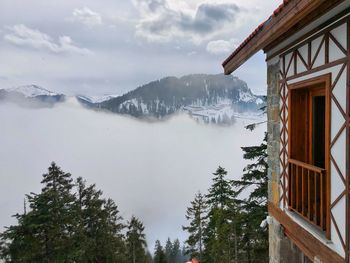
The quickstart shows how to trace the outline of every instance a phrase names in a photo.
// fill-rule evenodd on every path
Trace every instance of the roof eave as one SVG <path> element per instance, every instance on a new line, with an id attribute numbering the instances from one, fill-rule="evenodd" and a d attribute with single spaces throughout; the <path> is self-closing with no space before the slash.
<path id="1" fill-rule="evenodd" d="M 280 42 L 287 37 L 289 30 L 294 32 L 312 21 L 323 14 L 328 10 L 338 4 L 339 4 L 345 0 L 295 0 L 290 2 L 276 15 L 272 16 L 268 19 L 268 23 L 261 28 L 257 28 L 258 32 L 250 38 L 250 37 L 224 61 L 222 65 L 224 69 L 224 72 L 227 76 L 237 69 L 260 50 L 264 49 L 277 40 Z"/>

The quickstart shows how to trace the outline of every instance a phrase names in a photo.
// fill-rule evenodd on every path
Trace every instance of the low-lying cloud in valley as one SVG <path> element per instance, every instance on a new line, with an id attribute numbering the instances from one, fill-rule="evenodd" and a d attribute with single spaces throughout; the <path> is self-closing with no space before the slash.
<path id="1" fill-rule="evenodd" d="M 57 105 L 53 108 L 25 109 L 12 104 L 0 104 L 1 131 L 0 142 L 0 172 L 1 176 L 0 193 L 0 229 L 15 222 L 11 215 L 23 211 L 23 200 L 26 193 L 39 192 L 41 188 L 40 181 L 51 161 L 55 161 L 64 171 L 71 172 L 74 178 L 81 176 L 91 183 L 96 183 L 98 188 L 103 190 L 105 197 L 112 197 L 116 202 L 125 219 L 129 219 L 131 215 L 136 215 L 144 222 L 150 250 L 153 250 L 155 238 L 164 241 L 167 237 L 185 239 L 180 225 L 185 224 L 185 209 L 198 190 L 205 192 L 211 182 L 211 174 L 220 165 L 228 169 L 230 178 L 237 178 L 241 176 L 244 163 L 240 147 L 261 143 L 265 127 L 259 126 L 253 133 L 245 130 L 241 121 L 229 128 L 198 124 L 186 116 L 179 115 L 165 122 L 149 123 L 118 115 L 98 112 L 82 108 L 73 98 L 67 102 Z"/>

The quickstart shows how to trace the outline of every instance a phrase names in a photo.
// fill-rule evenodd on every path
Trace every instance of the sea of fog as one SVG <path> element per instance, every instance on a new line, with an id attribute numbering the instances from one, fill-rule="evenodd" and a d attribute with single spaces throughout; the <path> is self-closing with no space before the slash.
<path id="1" fill-rule="evenodd" d="M 103 190 L 105 197 L 110 197 L 116 201 L 123 216 L 126 220 L 133 214 L 144 222 L 150 250 L 153 251 L 154 241 L 159 238 L 164 243 L 167 237 L 185 239 L 186 234 L 182 232 L 181 226 L 186 224 L 185 217 L 186 208 L 198 190 L 205 192 L 210 185 L 212 174 L 220 164 L 228 170 L 230 178 L 239 178 L 246 163 L 242 158 L 241 146 L 260 144 L 266 127 L 262 125 L 251 133 L 242 127 L 250 121 L 240 121 L 232 127 L 221 127 L 198 124 L 188 117 L 183 115 L 174 117 L 165 122 L 149 123 L 126 117 L 84 109 L 73 99 L 52 108 L 40 109 L 22 108 L 12 104 L 0 104 L 0 231 L 6 226 L 15 223 L 11 215 L 23 211 L 23 201 L 26 193 L 39 192 L 41 177 L 53 160 L 64 170 L 72 174 L 74 178 L 81 176 L 89 183 L 96 183 L 97 187 Z"/>

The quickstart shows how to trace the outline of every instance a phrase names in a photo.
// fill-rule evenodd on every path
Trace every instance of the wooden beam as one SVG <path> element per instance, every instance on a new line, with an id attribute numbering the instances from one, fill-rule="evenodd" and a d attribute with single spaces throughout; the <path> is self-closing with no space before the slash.
<path id="1" fill-rule="evenodd" d="M 347 64 L 347 70 L 346 93 L 346 113 L 347 119 L 346 124 L 347 122 L 346 133 L 346 235 L 345 239 L 347 250 L 346 259 L 349 263 L 350 259 L 350 232 L 349 234 L 350 228 L 350 57 L 349 59 L 350 51 L 350 37 L 348 34 L 347 41 L 347 52 L 349 60 Z M 349 35 L 350 29 L 350 18 L 348 18 L 347 23 L 347 31 Z"/>
<path id="2" fill-rule="evenodd" d="M 315 257 L 317 257 L 323 262 L 341 263 L 345 263 L 345 259 L 338 254 L 320 241 L 298 224 L 294 221 L 284 212 L 273 204 L 269 202 L 268 207 L 269 215 L 275 218 L 284 228 L 284 232 L 291 240 L 310 260 L 314 260 Z"/>
<path id="3" fill-rule="evenodd" d="M 321 16 L 322 15 L 326 13 L 332 9 L 337 5 L 343 2 L 343 0 L 338 1 L 336 0 L 329 0 L 331 1 L 326 1 L 312 13 L 301 20 L 300 22 L 296 24 L 283 34 L 277 39 L 264 48 L 264 51 L 267 52 L 278 44 L 285 40 L 286 39 L 291 35 L 295 33 L 301 29 L 299 28 L 301 28 L 310 23 Z M 334 17 L 338 17 L 337 15 Z M 318 29 L 320 28 L 319 26 Z"/>
<path id="4" fill-rule="evenodd" d="M 265 48 L 275 41 L 279 42 L 290 35 L 290 29 L 295 32 L 326 12 L 331 7 L 333 8 L 345 0 L 294 0 L 284 8 L 282 12 L 276 16 L 273 17 L 270 22 L 265 25 L 263 29 L 246 44 L 238 53 L 226 60 L 223 64 L 225 74 L 230 74 L 256 53 L 260 50 Z"/>

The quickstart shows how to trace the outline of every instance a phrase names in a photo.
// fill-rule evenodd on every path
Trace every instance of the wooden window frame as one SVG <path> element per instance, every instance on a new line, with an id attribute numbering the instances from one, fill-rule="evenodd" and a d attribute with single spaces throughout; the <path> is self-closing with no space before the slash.
<path id="1" fill-rule="evenodd" d="M 330 152 L 331 140 L 330 136 L 331 122 L 331 73 L 330 73 L 308 79 L 288 85 L 288 123 L 288 152 L 290 155 L 292 148 L 292 127 L 291 118 L 293 109 L 292 108 L 292 99 L 291 92 L 296 89 L 304 89 L 309 87 L 323 84 L 325 88 L 325 113 L 326 117 L 325 124 L 325 168 L 327 185 L 326 202 L 326 228 L 325 235 L 327 239 L 331 239 L 330 222 L 331 213 L 330 209 L 331 203 L 330 199 L 331 197 L 331 189 L 330 166 Z M 289 166 L 289 159 L 288 161 L 288 168 Z"/>

